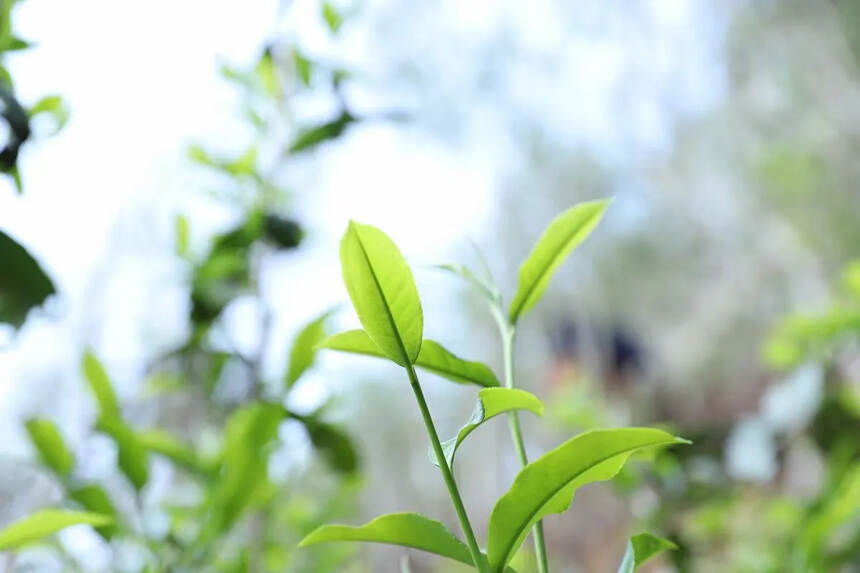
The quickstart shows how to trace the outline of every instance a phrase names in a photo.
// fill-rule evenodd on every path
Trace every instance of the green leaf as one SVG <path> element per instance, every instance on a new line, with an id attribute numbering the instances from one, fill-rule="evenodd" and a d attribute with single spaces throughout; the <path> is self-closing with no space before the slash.
<path id="1" fill-rule="evenodd" d="M 311 81 L 311 62 L 302 52 L 294 48 L 292 52 L 293 61 L 296 74 L 304 86 L 309 86 Z"/>
<path id="2" fill-rule="evenodd" d="M 499 387 L 499 381 L 493 372 L 485 365 L 479 362 L 467 361 L 455 356 L 435 341 L 425 339 L 422 343 L 418 356 L 414 365 L 456 382 L 474 384 L 485 387 Z M 351 330 L 328 337 L 319 343 L 317 347 L 382 358 L 386 358 L 385 354 L 379 348 L 370 338 L 364 330 Z"/>
<path id="3" fill-rule="evenodd" d="M 111 384 L 110 380 L 103 366 L 96 356 L 88 349 L 84 354 L 82 362 L 82 371 L 97 401 L 99 412 L 103 417 L 120 417 L 120 406 Z"/>
<path id="4" fill-rule="evenodd" d="M 304 326 L 297 335 L 294 341 L 290 352 L 288 366 L 285 378 L 285 385 L 288 390 L 295 384 L 305 371 L 311 367 L 315 361 L 318 343 L 323 340 L 326 335 L 325 323 L 334 311 L 328 310 Z"/>
<path id="5" fill-rule="evenodd" d="M 187 217 L 182 214 L 178 214 L 175 219 L 175 237 L 176 253 L 181 257 L 185 257 L 188 252 L 190 231 Z"/>
<path id="6" fill-rule="evenodd" d="M 74 465 L 74 457 L 65 444 L 57 428 L 51 421 L 44 419 L 31 419 L 26 422 L 25 426 L 31 440 L 37 450 L 42 463 L 61 477 L 65 477 L 69 475 Z"/>
<path id="7" fill-rule="evenodd" d="M 36 512 L 11 524 L 0 532 L 0 551 L 15 549 L 41 539 L 73 525 L 86 524 L 96 526 L 106 525 L 112 522 L 110 517 L 94 513 L 49 509 L 45 509 Z"/>
<path id="8" fill-rule="evenodd" d="M 415 363 L 422 345 L 423 315 L 419 297 L 410 268 L 396 246 L 387 235 L 375 227 L 351 221 L 341 242 L 340 251 L 343 279 L 360 321 L 368 335 L 389 359 L 402 366 Z"/>
<path id="9" fill-rule="evenodd" d="M 69 116 L 69 111 L 62 98 L 57 95 L 44 96 L 34 106 L 30 108 L 29 114 L 31 118 L 41 114 L 49 114 L 53 119 L 55 123 L 55 130 L 58 131 L 64 127 L 68 120 Z"/>
<path id="10" fill-rule="evenodd" d="M 341 15 L 333 5 L 328 1 L 324 1 L 322 7 L 322 14 L 323 18 L 331 32 L 336 33 L 338 32 L 343 23 L 343 19 Z"/>
<path id="11" fill-rule="evenodd" d="M 176 465 L 196 474 L 206 477 L 211 477 L 215 470 L 212 464 L 202 460 L 192 448 L 178 440 L 166 432 L 159 430 L 149 430 L 137 433 L 138 441 L 142 447 L 148 451 L 162 456 L 170 460 Z"/>
<path id="12" fill-rule="evenodd" d="M 501 572 L 521 544 L 532 525 L 546 515 L 566 511 L 576 490 L 587 483 L 609 479 L 615 475 L 634 452 L 645 449 L 688 442 L 660 430 L 645 428 L 627 428 L 586 432 L 569 440 L 522 469 L 509 490 L 496 503 L 491 513 L 488 530 L 488 555 L 491 571 Z"/>
<path id="13" fill-rule="evenodd" d="M 299 133 L 290 145 L 288 151 L 293 154 L 310 150 L 325 142 L 341 136 L 349 125 L 357 121 L 348 111 L 344 110 L 338 117 L 332 120 L 313 127 L 307 128 Z"/>
<path id="14" fill-rule="evenodd" d="M 397 513 L 380 516 L 364 525 L 356 527 L 341 525 L 325 525 L 317 529 L 302 540 L 299 546 L 303 547 L 324 542 L 357 541 L 397 545 L 421 550 L 446 557 L 469 565 L 473 563 L 467 546 L 462 542 L 441 523 L 416 513 Z"/>
<path id="15" fill-rule="evenodd" d="M 499 289 L 488 280 L 482 278 L 476 275 L 471 269 L 464 265 L 455 263 L 436 264 L 435 268 L 449 272 L 463 279 L 473 287 L 492 304 L 499 304 L 501 299 Z"/>
<path id="16" fill-rule="evenodd" d="M 490 419 L 502 413 L 517 410 L 524 410 L 529 411 L 539 416 L 543 414 L 543 405 L 537 397 L 530 393 L 519 389 L 501 388 L 486 388 L 479 391 L 478 398 L 471 418 L 459 431 L 456 437 L 446 441 L 442 445 L 449 467 L 453 464 L 454 458 L 457 450 L 466 437 L 480 425 Z M 429 451 L 430 458 L 434 465 L 438 465 L 432 450 Z"/>
<path id="17" fill-rule="evenodd" d="M 51 295 L 55 293 L 55 287 L 42 268 L 26 249 L 8 235 L 0 231 L 0 287 L 0 322 L 8 323 L 17 329 L 24 323 L 30 310 L 40 305 Z"/>
<path id="18" fill-rule="evenodd" d="M 141 490 L 148 480 L 148 456 L 146 450 L 132 429 L 127 426 L 120 418 L 102 415 L 96 425 L 97 430 L 110 436 L 117 446 L 117 461 L 120 469 L 137 490 Z"/>
<path id="19" fill-rule="evenodd" d="M 599 222 L 610 200 L 601 200 L 582 203 L 571 208 L 556 217 L 545 230 L 519 270 L 519 288 L 510 306 L 509 319 L 512 324 L 536 304 L 543 294 L 553 274 L 573 249 L 585 240 Z"/>
<path id="20" fill-rule="evenodd" d="M 353 473 L 358 467 L 358 455 L 352 442 L 347 435 L 335 426 L 312 417 L 298 417 L 304 424 L 314 448 L 321 452 L 332 468 L 342 473 Z"/>
<path id="21" fill-rule="evenodd" d="M 677 549 L 677 546 L 671 541 L 646 533 L 642 533 L 632 537 L 628 543 L 626 551 L 617 573 L 632 573 L 647 560 L 663 551 Z"/>
<path id="22" fill-rule="evenodd" d="M 95 527 L 96 532 L 104 538 L 109 540 L 117 531 L 117 527 L 115 521 L 117 516 L 115 507 L 104 489 L 96 485 L 91 484 L 72 489 L 68 491 L 68 497 L 82 506 L 86 510 L 95 513 L 110 517 L 114 521 L 111 523 Z"/>

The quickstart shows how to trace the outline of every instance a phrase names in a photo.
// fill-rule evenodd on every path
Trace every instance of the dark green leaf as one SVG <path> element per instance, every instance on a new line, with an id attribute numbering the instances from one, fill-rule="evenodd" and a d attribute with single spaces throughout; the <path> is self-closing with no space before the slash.
<path id="1" fill-rule="evenodd" d="M 456 436 L 442 444 L 449 467 L 453 464 L 454 459 L 457 450 L 466 437 L 480 425 L 490 419 L 502 413 L 517 410 L 529 411 L 539 416 L 543 415 L 543 405 L 537 397 L 530 393 L 519 389 L 503 388 L 485 388 L 480 391 L 476 405 L 470 420 L 461 428 Z M 428 453 L 434 465 L 438 465 L 432 450 Z"/>
<path id="2" fill-rule="evenodd" d="M 647 560 L 663 551 L 677 549 L 677 546 L 671 541 L 646 533 L 642 533 L 632 537 L 628 543 L 626 551 L 617 573 L 632 573 Z"/>
<path id="3" fill-rule="evenodd" d="M 569 440 L 522 469 L 509 490 L 497 501 L 491 514 L 488 532 L 488 555 L 491 571 L 501 572 L 522 543 L 532 525 L 548 514 L 564 512 L 568 507 L 576 490 L 585 484 L 609 479 L 615 475 L 633 453 L 645 449 L 688 442 L 660 430 L 645 428 L 628 428 L 587 432 Z"/>
<path id="4" fill-rule="evenodd" d="M 377 228 L 351 221 L 341 242 L 340 251 L 343 279 L 359 318 L 367 334 L 389 359 L 402 366 L 416 362 L 422 343 L 423 315 L 419 297 L 410 268 L 392 240 Z"/>
<path id="5" fill-rule="evenodd" d="M 72 454 L 67 448 L 57 428 L 51 421 L 44 419 L 31 419 L 26 422 L 25 426 L 30 438 L 38 452 L 42 462 L 59 476 L 64 477 L 69 475 L 74 465 L 74 458 Z"/>
<path id="6" fill-rule="evenodd" d="M 518 319 L 536 304 L 543 294 L 554 272 L 574 248 L 584 241 L 600 221 L 609 203 L 608 199 L 578 204 L 555 218 L 546 229 L 519 270 L 519 288 L 510 306 L 509 315 L 510 323 L 516 323 Z"/>
<path id="7" fill-rule="evenodd" d="M 291 144 L 288 151 L 293 154 L 313 149 L 322 143 L 336 138 L 343 134 L 347 127 L 357 120 L 348 111 L 344 110 L 336 119 L 308 129 L 301 131 Z"/>
<path id="8" fill-rule="evenodd" d="M 6 551 L 19 548 L 53 534 L 61 530 L 74 525 L 85 524 L 96 526 L 106 525 L 112 522 L 110 517 L 94 513 L 80 512 L 52 509 L 46 509 L 35 512 L 29 516 L 15 522 L 0 531 L 0 551 Z"/>
<path id="9" fill-rule="evenodd" d="M 358 468 L 358 457 L 354 445 L 348 436 L 335 426 L 315 419 L 306 417 L 301 419 L 304 423 L 312 443 L 316 449 L 322 453 L 328 463 L 336 470 L 343 473 L 352 473 Z"/>
<path id="10" fill-rule="evenodd" d="M 8 323 L 17 328 L 23 324 L 30 310 L 42 304 L 47 297 L 55 293 L 54 285 L 33 257 L 24 248 L 5 233 L 0 231 L 0 287 L 0 322 Z"/>
<path id="11" fill-rule="evenodd" d="M 300 243 L 303 237 L 303 232 L 299 224 L 294 221 L 272 214 L 266 214 L 264 218 L 263 225 L 264 236 L 268 242 L 281 249 L 289 249 L 297 247 Z"/>
<path id="12" fill-rule="evenodd" d="M 479 362 L 467 361 L 455 356 L 435 341 L 425 339 L 422 343 L 418 356 L 414 365 L 456 382 L 474 384 L 485 387 L 499 387 L 499 381 L 493 372 L 485 365 Z M 319 343 L 318 347 L 382 358 L 387 357 L 363 330 L 351 330 L 331 336 Z"/>

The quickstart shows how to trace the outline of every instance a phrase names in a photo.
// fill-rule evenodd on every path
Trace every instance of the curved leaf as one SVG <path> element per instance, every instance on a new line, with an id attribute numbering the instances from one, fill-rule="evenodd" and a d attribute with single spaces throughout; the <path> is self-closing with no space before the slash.
<path id="1" fill-rule="evenodd" d="M 466 437 L 480 425 L 493 417 L 505 412 L 516 410 L 527 410 L 541 417 L 544 407 L 540 400 L 532 394 L 523 390 L 507 388 L 485 388 L 480 391 L 473 413 L 469 421 L 462 427 L 454 438 L 445 441 L 442 445 L 449 468 L 453 463 L 457 450 Z M 438 465 L 431 449 L 430 457 L 434 465 Z"/>
<path id="2" fill-rule="evenodd" d="M 501 296 L 497 287 L 488 280 L 480 277 L 473 272 L 470 268 L 462 264 L 456 263 L 445 263 L 435 265 L 435 268 L 449 272 L 459 277 L 468 283 L 473 287 L 492 304 L 500 304 Z"/>
<path id="3" fill-rule="evenodd" d="M 449 558 L 469 565 L 473 564 L 469 550 L 465 544 L 461 541 L 441 523 L 416 513 L 397 513 L 380 516 L 364 525 L 356 527 L 341 525 L 327 525 L 320 527 L 303 539 L 299 545 L 301 547 L 323 542 L 346 541 L 358 541 L 390 544 L 413 548 Z"/>
<path id="4" fill-rule="evenodd" d="M 355 309 L 366 332 L 387 357 L 402 366 L 415 362 L 421 348 L 423 331 L 423 315 L 419 297 L 410 268 L 394 243 L 380 229 L 351 221 L 341 242 L 340 251 L 343 278 Z"/>
<path id="5" fill-rule="evenodd" d="M 134 432 L 119 417 L 101 416 L 96 425 L 97 430 L 111 437 L 117 446 L 117 462 L 122 472 L 137 490 L 141 490 L 148 480 L 148 457 L 147 452 Z"/>
<path id="6" fill-rule="evenodd" d="M 31 419 L 26 422 L 25 426 L 29 436 L 35 447 L 43 464 L 62 477 L 68 476 L 74 465 L 74 456 L 67 448 L 57 428 L 51 421 L 44 419 Z"/>
<path id="7" fill-rule="evenodd" d="M 509 318 L 513 325 L 518 319 L 536 304 L 543 294 L 553 274 L 572 250 L 586 239 L 599 222 L 610 200 L 600 200 L 578 204 L 559 215 L 551 222 L 519 269 L 519 288 L 510 306 Z"/>
<path id="8" fill-rule="evenodd" d="M 100 415 L 108 417 L 120 417 L 120 406 L 107 373 L 102 364 L 94 354 L 88 349 L 84 354 L 82 362 L 82 371 L 97 401 Z"/>
<path id="9" fill-rule="evenodd" d="M 425 338 L 422 345 L 414 365 L 458 383 L 465 383 L 474 384 L 485 387 L 496 387 L 500 385 L 498 379 L 489 367 L 479 362 L 463 360 L 450 352 L 437 342 Z M 387 357 L 363 330 L 351 330 L 328 337 L 318 344 L 318 348 L 323 348 L 382 358 Z"/>
<path id="10" fill-rule="evenodd" d="M 215 470 L 215 463 L 202 459 L 192 447 L 180 441 L 165 431 L 155 429 L 139 432 L 136 435 L 138 441 L 145 450 L 162 456 L 170 460 L 177 466 L 204 477 L 211 477 Z"/>
<path id="11" fill-rule="evenodd" d="M 648 533 L 641 533 L 632 537 L 628 543 L 626 551 L 621 564 L 618 569 L 618 573 L 632 573 L 645 562 L 656 555 L 665 550 L 672 550 L 677 549 L 677 545 L 670 541 L 653 535 Z"/>
<path id="12" fill-rule="evenodd" d="M 15 549 L 53 534 L 63 529 L 74 525 L 85 524 L 96 526 L 103 526 L 112 523 L 112 518 L 95 513 L 48 509 L 36 512 L 11 524 L 0 532 L 0 551 Z"/>
<path id="13" fill-rule="evenodd" d="M 522 469 L 509 490 L 496 503 L 491 513 L 488 531 L 488 555 L 491 571 L 501 572 L 523 541 L 532 525 L 546 515 L 565 511 L 569 507 L 575 490 L 588 483 L 610 479 L 619 471 L 631 454 L 644 449 L 688 442 L 657 429 L 641 428 L 626 428 L 586 432 L 569 440 Z"/>
<path id="14" fill-rule="evenodd" d="M 317 345 L 326 335 L 325 322 L 333 311 L 329 310 L 305 325 L 296 336 L 290 352 L 288 366 L 285 378 L 285 385 L 287 389 L 291 388 L 306 370 L 312 366 L 315 360 Z"/>

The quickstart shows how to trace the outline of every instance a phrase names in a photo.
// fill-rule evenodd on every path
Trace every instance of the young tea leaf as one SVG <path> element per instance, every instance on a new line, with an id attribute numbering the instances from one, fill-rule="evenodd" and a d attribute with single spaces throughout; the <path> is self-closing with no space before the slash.
<path id="1" fill-rule="evenodd" d="M 288 366 L 285 378 L 285 385 L 287 389 L 291 388 L 306 370 L 312 366 L 315 360 L 318 343 L 326 336 L 325 323 L 332 311 L 328 311 L 316 318 L 302 328 L 295 338 L 290 353 Z"/>
<path id="2" fill-rule="evenodd" d="M 462 542 L 441 523 L 416 513 L 395 513 L 381 516 L 361 526 L 355 527 L 343 525 L 325 525 L 315 530 L 301 541 L 300 547 L 325 542 L 357 541 L 397 545 L 421 550 L 446 557 L 470 565 L 474 564 L 469 551 L 466 545 Z"/>
<path id="3" fill-rule="evenodd" d="M 489 281 L 478 276 L 471 269 L 464 265 L 455 263 L 435 264 L 435 268 L 451 273 L 459 277 L 468 283 L 491 304 L 499 304 L 501 299 L 499 291 L 497 287 Z"/>
<path id="4" fill-rule="evenodd" d="M 96 526 L 107 525 L 113 521 L 110 517 L 94 513 L 69 511 L 52 509 L 45 509 L 36 512 L 11 524 L 0 532 L 0 551 L 15 549 L 41 539 L 73 525 L 86 524 Z"/>
<path id="5" fill-rule="evenodd" d="M 95 397 L 98 404 L 99 412 L 103 417 L 120 417 L 120 406 L 111 384 L 110 380 L 104 368 L 99 360 L 91 351 L 87 350 L 84 354 L 82 364 L 82 371 Z"/>
<path id="6" fill-rule="evenodd" d="M 72 489 L 68 491 L 69 498 L 75 501 L 85 510 L 111 518 L 114 521 L 106 525 L 95 526 L 96 532 L 104 538 L 109 540 L 117 531 L 116 520 L 116 510 L 110 498 L 103 488 L 97 485 L 90 484 L 77 488 Z"/>
<path id="7" fill-rule="evenodd" d="M 522 469 L 509 490 L 496 503 L 491 514 L 488 531 L 488 555 L 491 571 L 501 572 L 519 547 L 533 524 L 548 514 L 563 512 L 568 508 L 577 489 L 585 484 L 609 479 L 615 475 L 633 453 L 645 449 L 688 442 L 660 430 L 645 428 L 627 428 L 623 429 L 599 430 L 584 433 L 569 440 Z"/>
<path id="8" fill-rule="evenodd" d="M 457 450 L 466 437 L 480 425 L 493 417 L 505 412 L 516 410 L 524 410 L 529 411 L 539 416 L 543 415 L 543 405 L 537 397 L 530 393 L 519 389 L 501 388 L 485 388 L 480 391 L 476 405 L 470 420 L 461 428 L 456 436 L 442 444 L 449 467 L 453 464 L 454 459 Z M 434 465 L 438 465 L 431 449 L 429 452 L 430 458 Z"/>
<path id="9" fill-rule="evenodd" d="M 463 360 L 447 350 L 440 344 L 434 341 L 425 339 L 422 343 L 418 356 L 414 363 L 416 366 L 458 383 L 474 384 L 485 387 L 496 387 L 500 385 L 496 375 L 485 365 L 479 362 Z M 318 348 L 323 348 L 382 358 L 387 357 L 363 330 L 351 330 L 328 337 L 318 344 Z"/>
<path id="10" fill-rule="evenodd" d="M 48 420 L 42 419 L 31 419 L 26 422 L 25 426 L 30 438 L 38 452 L 41 461 L 49 468 L 58 475 L 64 477 L 69 475 L 74 465 L 74 456 L 67 448 L 56 426 Z"/>
<path id="11" fill-rule="evenodd" d="M 582 203 L 572 207 L 555 218 L 546 229 L 528 256 L 519 269 L 519 283 L 518 290 L 511 304 L 509 312 L 509 320 L 513 324 L 537 303 L 543 294 L 553 274 L 573 249 L 585 240 L 599 222 L 609 202 L 607 199 Z"/>
<path id="12" fill-rule="evenodd" d="M 344 282 L 362 325 L 369 336 L 388 358 L 402 366 L 415 362 L 421 348 L 423 331 L 423 315 L 419 297 L 410 268 L 394 243 L 380 229 L 351 221 L 341 242 L 340 253 Z"/>
<path id="13" fill-rule="evenodd" d="M 632 537 L 628 543 L 626 551 L 617 573 L 634 573 L 638 567 L 651 558 L 665 550 L 674 550 L 678 547 L 671 541 L 646 533 L 642 533 Z"/>

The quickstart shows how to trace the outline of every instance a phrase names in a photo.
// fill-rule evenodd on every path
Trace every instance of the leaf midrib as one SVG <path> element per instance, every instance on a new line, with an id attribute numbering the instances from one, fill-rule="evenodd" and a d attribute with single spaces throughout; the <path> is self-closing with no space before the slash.
<path id="1" fill-rule="evenodd" d="M 358 244 L 369 270 L 375 286 L 383 303 L 387 318 L 391 327 L 405 363 L 411 365 L 412 361 L 409 357 L 402 339 L 397 325 L 389 307 L 389 303 L 379 281 L 357 229 L 353 227 L 352 231 L 355 235 Z"/>
<path id="2" fill-rule="evenodd" d="M 604 462 L 623 453 L 632 452 L 639 449 L 664 443 L 664 441 L 659 441 L 646 444 L 644 444 L 623 452 L 618 452 L 609 456 L 604 457 L 590 465 L 580 472 L 575 477 L 568 480 L 560 487 L 554 490 L 551 495 L 545 497 L 537 507 L 537 510 L 529 513 L 528 518 L 525 522 L 528 524 L 539 512 L 542 507 L 568 484 L 584 473 Z M 518 534 L 505 550 L 503 562 L 499 564 L 502 568 L 495 571 L 503 571 L 507 563 L 514 544 L 519 536 Z"/>

